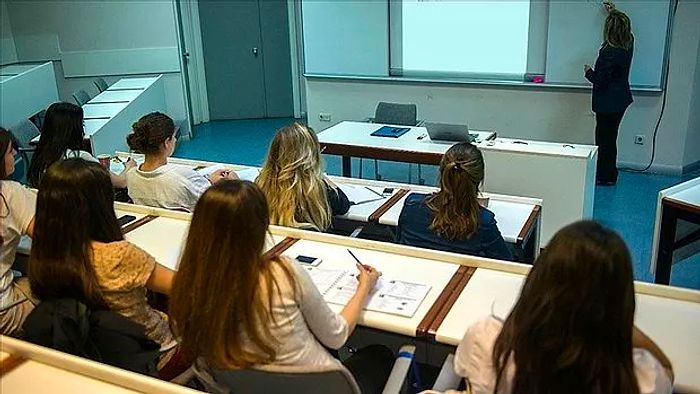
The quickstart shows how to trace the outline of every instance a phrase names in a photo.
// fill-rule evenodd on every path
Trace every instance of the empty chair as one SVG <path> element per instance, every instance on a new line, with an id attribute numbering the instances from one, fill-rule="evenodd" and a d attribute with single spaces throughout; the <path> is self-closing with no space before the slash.
<path id="1" fill-rule="evenodd" d="M 377 123 L 401 126 L 415 126 L 418 124 L 417 117 L 417 108 L 416 104 L 407 104 L 383 102 L 379 102 L 376 107 L 374 117 L 368 119 L 373 123 Z M 380 180 L 381 177 L 378 171 L 378 163 L 375 158 L 374 165 L 375 179 Z M 360 159 L 360 177 L 362 177 L 362 159 Z M 421 168 L 419 164 L 419 181 L 421 178 Z M 409 183 L 411 178 L 409 166 Z"/>
<path id="2" fill-rule="evenodd" d="M 108 89 L 109 85 L 107 83 L 103 78 L 99 77 L 93 81 L 95 85 L 100 93 Z"/>
<path id="3" fill-rule="evenodd" d="M 89 94 L 88 94 L 85 90 L 81 89 L 79 90 L 74 92 L 72 96 L 73 96 L 73 98 L 79 106 L 81 106 L 87 103 L 91 98 Z"/>

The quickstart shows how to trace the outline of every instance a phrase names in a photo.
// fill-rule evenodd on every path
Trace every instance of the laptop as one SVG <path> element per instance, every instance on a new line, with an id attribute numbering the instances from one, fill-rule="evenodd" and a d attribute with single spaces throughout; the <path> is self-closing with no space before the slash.
<path id="1" fill-rule="evenodd" d="M 473 134 L 469 133 L 468 125 L 463 125 L 429 122 L 425 122 L 424 125 L 426 128 L 429 136 L 431 140 L 458 142 L 467 142 L 474 143 L 477 138 L 477 134 Z"/>

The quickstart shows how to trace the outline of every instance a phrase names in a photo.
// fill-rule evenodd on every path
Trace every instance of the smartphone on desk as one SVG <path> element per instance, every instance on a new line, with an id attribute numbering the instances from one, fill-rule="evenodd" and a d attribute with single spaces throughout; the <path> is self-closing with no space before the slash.
<path id="1" fill-rule="evenodd" d="M 301 255 L 299 255 L 294 259 L 297 261 L 302 264 L 307 265 L 313 266 L 314 267 L 319 265 L 322 261 L 322 259 L 314 257 Z"/>
<path id="2" fill-rule="evenodd" d="M 383 192 L 381 193 L 385 195 L 389 195 L 393 194 L 394 188 L 384 188 Z"/>
<path id="3" fill-rule="evenodd" d="M 122 227 L 131 222 L 137 219 L 135 218 L 137 217 L 130 215 L 123 215 L 117 219 L 119 226 Z"/>

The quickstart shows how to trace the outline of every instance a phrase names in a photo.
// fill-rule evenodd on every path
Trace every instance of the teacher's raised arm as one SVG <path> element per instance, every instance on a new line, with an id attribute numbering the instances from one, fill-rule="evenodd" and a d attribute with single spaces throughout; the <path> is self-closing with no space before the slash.
<path id="1" fill-rule="evenodd" d="M 597 169 L 597 183 L 603 185 L 613 185 L 617 182 L 618 172 L 616 164 L 617 150 L 617 137 L 620 124 L 626 109 L 633 101 L 629 81 L 630 68 L 633 54 L 634 38 L 632 34 L 630 19 L 625 13 L 617 10 L 612 2 L 604 2 L 603 5 L 608 14 L 605 21 L 603 33 L 604 39 L 594 66 L 584 65 L 585 77 L 593 84 L 592 95 L 592 109 L 596 114 L 595 143 L 599 147 Z"/>

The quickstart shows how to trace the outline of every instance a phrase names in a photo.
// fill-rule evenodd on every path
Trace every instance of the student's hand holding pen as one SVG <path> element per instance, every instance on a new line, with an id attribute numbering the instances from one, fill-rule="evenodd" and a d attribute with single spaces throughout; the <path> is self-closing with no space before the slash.
<path id="1" fill-rule="evenodd" d="M 371 266 L 365 264 L 355 263 L 359 273 L 357 277 L 359 283 L 358 287 L 358 291 L 366 291 L 367 294 L 374 288 L 378 280 L 382 273 Z"/>

